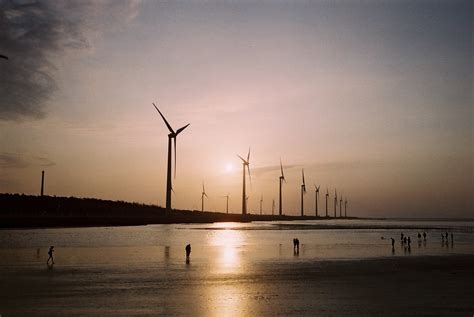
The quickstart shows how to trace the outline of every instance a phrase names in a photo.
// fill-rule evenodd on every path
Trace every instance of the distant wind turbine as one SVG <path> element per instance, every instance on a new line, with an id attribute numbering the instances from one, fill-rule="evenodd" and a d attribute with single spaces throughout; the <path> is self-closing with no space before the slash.
<path id="1" fill-rule="evenodd" d="M 202 202 L 202 212 L 204 212 L 204 197 L 208 198 L 208 197 L 205 191 L 204 182 L 202 185 L 201 204 Z"/>
<path id="2" fill-rule="evenodd" d="M 260 201 L 260 215 L 262 215 L 262 210 L 263 200 L 263 196 L 262 194 Z"/>
<path id="3" fill-rule="evenodd" d="M 304 216 L 304 194 L 306 194 L 305 178 L 304 175 L 304 169 L 302 169 L 302 177 L 301 194 L 301 216 Z"/>
<path id="4" fill-rule="evenodd" d="M 274 215 L 275 204 L 275 200 L 273 198 L 272 203 L 272 215 Z"/>
<path id="5" fill-rule="evenodd" d="M 250 153 L 250 147 L 248 153 L 247 157 L 247 161 L 239 155 L 236 155 L 242 160 L 243 168 L 243 181 L 242 200 L 242 214 L 245 215 L 247 214 L 247 204 L 246 187 L 246 172 L 245 174 L 246 166 L 248 171 L 249 179 L 251 183 L 251 179 L 249 166 L 250 162 L 249 163 Z"/>
<path id="6" fill-rule="evenodd" d="M 348 202 L 346 197 L 345 202 L 345 218 L 347 218 L 347 204 Z"/>
<path id="7" fill-rule="evenodd" d="M 337 216 L 337 190 L 335 189 L 334 205 L 334 218 L 338 217 Z"/>
<path id="8" fill-rule="evenodd" d="M 329 195 L 328 188 L 327 189 L 327 193 L 325 195 L 325 201 L 326 203 L 325 207 L 326 217 L 328 217 L 328 199 Z"/>
<path id="9" fill-rule="evenodd" d="M 228 214 L 229 199 L 229 194 L 225 195 L 227 196 L 221 196 L 225 198 L 226 198 L 226 213 Z"/>
<path id="10" fill-rule="evenodd" d="M 286 181 L 283 170 L 281 159 L 280 160 L 281 174 L 279 178 L 279 214 L 281 217 L 282 213 L 282 188 L 283 180 L 286 184 Z"/>
<path id="11" fill-rule="evenodd" d="M 176 140 L 178 135 L 186 128 L 191 124 L 188 124 L 182 127 L 175 132 L 171 126 L 157 107 L 153 102 L 153 105 L 160 115 L 165 123 L 170 133 L 168 135 L 168 153 L 167 176 L 166 200 L 166 209 L 171 211 L 171 203 L 172 181 L 171 173 L 172 167 L 171 168 L 172 163 L 172 138 L 174 141 L 174 177 L 176 177 Z"/>
<path id="12" fill-rule="evenodd" d="M 315 216 L 318 217 L 318 202 L 319 196 L 320 186 L 316 186 L 314 183 L 315 191 Z"/>
<path id="13" fill-rule="evenodd" d="M 342 208 L 343 198 L 341 193 L 341 197 L 339 202 L 340 216 L 342 219 Z"/>

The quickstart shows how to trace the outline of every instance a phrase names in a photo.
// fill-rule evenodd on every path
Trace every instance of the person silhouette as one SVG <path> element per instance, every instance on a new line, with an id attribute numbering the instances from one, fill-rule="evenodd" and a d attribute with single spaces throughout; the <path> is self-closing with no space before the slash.
<path id="1" fill-rule="evenodd" d="M 411 239 L 409 236 L 407 240 L 408 243 L 408 247 L 410 250 L 411 246 Z"/>
<path id="2" fill-rule="evenodd" d="M 421 239 L 421 235 L 418 231 L 418 239 Z"/>
<path id="3" fill-rule="evenodd" d="M 300 239 L 296 238 L 296 248 L 299 254 L 299 240 Z"/>
<path id="4" fill-rule="evenodd" d="M 392 249 L 394 249 L 395 240 L 392 236 L 390 239 L 391 239 Z"/>
<path id="5" fill-rule="evenodd" d="M 423 239 L 426 240 L 426 232 L 423 232 Z"/>
<path id="6" fill-rule="evenodd" d="M 190 255 L 191 251 L 191 246 L 189 243 L 188 246 L 187 244 L 185 248 L 186 254 L 186 260 L 188 263 Z"/>
<path id="7" fill-rule="evenodd" d="M 54 246 L 50 246 L 49 250 L 48 251 L 48 257 L 49 255 L 47 262 L 48 265 L 49 263 L 50 259 L 52 262 L 52 264 L 54 264 L 54 260 L 53 256 L 54 250 Z"/>
<path id="8" fill-rule="evenodd" d="M 404 240 L 404 234 L 402 233 L 401 232 L 400 237 L 401 242 L 405 241 Z"/>

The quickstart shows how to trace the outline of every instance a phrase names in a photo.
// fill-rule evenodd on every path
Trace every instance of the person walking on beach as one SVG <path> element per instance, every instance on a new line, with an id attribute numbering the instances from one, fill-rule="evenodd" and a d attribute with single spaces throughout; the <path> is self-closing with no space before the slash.
<path id="1" fill-rule="evenodd" d="M 394 249 L 395 240 L 392 236 L 390 239 L 391 239 L 392 249 Z"/>
<path id="2" fill-rule="evenodd" d="M 401 242 L 405 241 L 404 240 L 404 236 L 403 233 L 401 233 L 400 238 Z"/>
<path id="3" fill-rule="evenodd" d="M 423 232 L 423 239 L 426 240 L 426 232 Z"/>
<path id="4" fill-rule="evenodd" d="M 411 239 L 409 236 L 407 240 L 408 244 L 408 249 L 412 248 L 411 247 Z"/>
<path id="5" fill-rule="evenodd" d="M 189 243 L 188 246 L 187 244 L 185 248 L 186 254 L 186 261 L 189 262 L 189 259 L 191 251 L 191 246 Z"/>
<path id="6" fill-rule="evenodd" d="M 48 253 L 48 257 L 49 255 L 47 262 L 48 265 L 50 260 L 52 261 L 52 264 L 54 264 L 54 260 L 53 256 L 54 250 L 54 246 L 50 246 Z"/>
<path id="7" fill-rule="evenodd" d="M 418 231 L 418 239 L 421 239 L 421 235 Z"/>

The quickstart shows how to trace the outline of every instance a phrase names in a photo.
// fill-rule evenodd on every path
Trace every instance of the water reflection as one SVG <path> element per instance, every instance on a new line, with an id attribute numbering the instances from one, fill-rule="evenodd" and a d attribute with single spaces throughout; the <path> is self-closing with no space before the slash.
<path id="1" fill-rule="evenodd" d="M 235 224 L 231 223 L 218 224 L 218 226 L 223 229 L 210 231 L 209 240 L 209 244 L 215 248 L 216 256 L 213 262 L 213 268 L 218 272 L 225 273 L 238 272 L 241 265 L 241 259 L 240 252 L 245 240 L 244 234 L 239 230 L 232 230 Z"/>

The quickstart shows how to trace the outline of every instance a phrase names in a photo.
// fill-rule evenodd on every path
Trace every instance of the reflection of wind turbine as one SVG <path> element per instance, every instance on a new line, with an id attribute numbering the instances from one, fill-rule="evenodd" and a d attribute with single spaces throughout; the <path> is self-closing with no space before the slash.
<path id="1" fill-rule="evenodd" d="M 201 196 L 202 206 L 202 212 L 204 212 L 204 197 L 208 198 L 208 197 L 205 191 L 204 184 L 203 182 L 202 187 L 202 192 Z"/>
<path id="2" fill-rule="evenodd" d="M 327 189 L 327 193 L 325 194 L 325 198 L 326 206 L 325 204 L 326 208 L 325 206 L 326 217 L 328 217 L 328 199 L 329 195 L 328 188 Z"/>
<path id="3" fill-rule="evenodd" d="M 339 202 L 340 216 L 342 219 L 342 208 L 343 198 L 341 193 L 341 197 Z"/>
<path id="4" fill-rule="evenodd" d="M 166 209 L 171 211 L 171 197 L 172 185 L 171 172 L 172 158 L 171 160 L 172 154 L 172 138 L 174 141 L 174 175 L 176 178 L 176 141 L 177 137 L 185 128 L 189 126 L 189 124 L 182 127 L 175 132 L 170 125 L 163 115 L 153 102 L 154 106 L 164 121 L 170 133 L 168 135 L 168 154 L 167 177 L 166 201 Z"/>
<path id="5" fill-rule="evenodd" d="M 346 197 L 345 202 L 345 218 L 347 218 L 347 204 L 348 202 Z"/>
<path id="6" fill-rule="evenodd" d="M 334 205 L 334 218 L 338 217 L 337 216 L 337 190 L 335 189 Z"/>
<path id="7" fill-rule="evenodd" d="M 247 199 L 248 197 L 246 195 L 246 176 L 245 171 L 246 167 L 247 167 L 249 178 L 250 183 L 251 181 L 251 179 L 249 165 L 250 151 L 250 147 L 249 149 L 247 159 L 247 160 L 238 155 L 237 156 L 242 160 L 243 164 L 243 182 L 242 201 L 242 213 L 243 215 L 247 214 Z"/>
<path id="8" fill-rule="evenodd" d="M 282 186 L 283 180 L 286 184 L 286 181 L 283 170 L 281 159 L 280 160 L 281 174 L 279 178 L 279 214 L 281 217 L 282 213 Z"/>
<path id="9" fill-rule="evenodd" d="M 314 183 L 315 191 L 315 216 L 318 217 L 318 202 L 320 186 L 316 186 Z"/>
<path id="10" fill-rule="evenodd" d="M 260 201 L 260 215 L 262 215 L 262 210 L 263 200 L 263 196 L 262 194 Z"/>
<path id="11" fill-rule="evenodd" d="M 301 216 L 304 216 L 304 195 L 306 192 L 305 180 L 304 175 L 304 169 L 302 169 L 302 177 L 301 194 Z"/>

